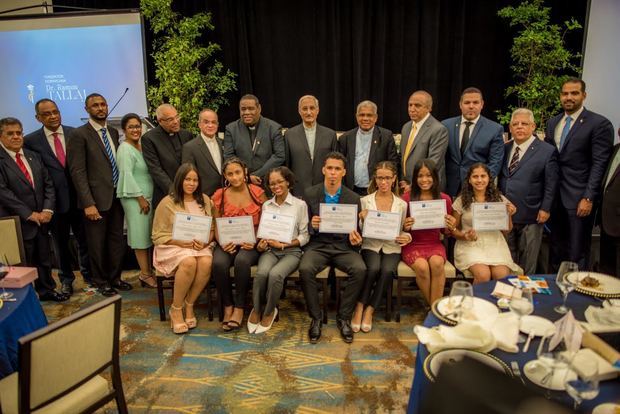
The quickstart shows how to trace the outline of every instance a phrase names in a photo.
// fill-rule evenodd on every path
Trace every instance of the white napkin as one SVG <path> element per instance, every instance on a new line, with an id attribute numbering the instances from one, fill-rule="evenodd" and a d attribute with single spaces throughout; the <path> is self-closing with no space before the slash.
<path id="1" fill-rule="evenodd" d="M 428 347 L 430 352 L 434 352 L 442 349 L 451 348 L 477 349 L 484 348 L 487 353 L 489 347 L 494 348 L 493 343 L 493 339 L 488 330 L 479 324 L 468 322 L 464 322 L 456 326 L 452 327 L 441 325 L 432 328 L 428 328 L 418 325 L 414 327 L 414 332 L 417 336 L 419 341 Z"/>
<path id="2" fill-rule="evenodd" d="M 519 334 L 519 325 L 517 316 L 511 312 L 506 312 L 498 315 L 491 327 L 491 331 L 497 342 L 497 347 L 506 352 L 511 352 L 515 353 L 519 351 L 517 343 Z"/>
<path id="3" fill-rule="evenodd" d="M 620 330 L 620 306 L 613 306 L 614 302 L 604 302 L 603 307 L 589 306 L 584 313 L 587 323 L 582 323 L 586 329 L 594 333 L 619 332 Z"/>

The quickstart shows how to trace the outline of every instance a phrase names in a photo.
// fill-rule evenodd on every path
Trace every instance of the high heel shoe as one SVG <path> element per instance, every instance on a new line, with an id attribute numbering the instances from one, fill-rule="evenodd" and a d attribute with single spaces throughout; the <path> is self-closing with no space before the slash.
<path id="1" fill-rule="evenodd" d="M 278 310 L 279 309 L 275 308 L 273 317 L 269 325 L 265 327 L 259 323 L 255 331 L 256 335 L 257 334 L 263 333 L 269 330 L 272 326 L 278 315 Z"/>
<path id="2" fill-rule="evenodd" d="M 359 324 L 351 323 L 351 328 L 354 333 L 356 333 L 360 331 L 361 325 Z"/>
<path id="3" fill-rule="evenodd" d="M 146 274 L 140 273 L 139 277 L 140 283 L 142 287 L 154 288 L 158 287 L 155 279 L 152 274 Z"/>
<path id="4" fill-rule="evenodd" d="M 197 319 L 195 316 L 191 318 L 185 318 L 185 322 L 188 328 L 191 329 L 195 328 L 197 325 Z M 193 310 L 194 303 L 189 303 L 186 301 L 184 301 L 186 308 L 190 308 L 190 306 Z"/>
<path id="5" fill-rule="evenodd" d="M 252 309 L 248 317 L 247 323 L 247 327 L 248 331 L 250 334 L 255 333 L 259 325 L 258 323 L 254 323 L 250 322 L 251 317 L 254 312 L 254 309 Z"/>
<path id="6" fill-rule="evenodd" d="M 185 322 L 179 323 L 174 323 L 172 315 L 173 310 L 177 311 L 181 311 L 181 316 L 182 314 L 182 307 L 176 307 L 172 304 L 171 307 L 169 311 L 171 328 L 175 334 L 182 334 L 187 332 L 188 330 L 188 326 Z"/>
<path id="7" fill-rule="evenodd" d="M 369 333 L 372 329 L 372 323 L 368 324 L 362 323 L 361 326 L 361 331 L 364 333 Z"/>

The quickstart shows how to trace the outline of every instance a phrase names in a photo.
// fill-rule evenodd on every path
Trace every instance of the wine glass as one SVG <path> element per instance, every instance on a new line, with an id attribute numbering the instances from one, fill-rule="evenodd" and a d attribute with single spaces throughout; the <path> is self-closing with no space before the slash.
<path id="1" fill-rule="evenodd" d="M 0 262 L 0 280 L 3 280 L 9 272 L 10 268 L 9 269 L 8 263 L 5 263 Z M 5 300 L 9 299 L 13 297 L 13 293 L 11 292 L 6 292 L 6 291 L 3 285 L 2 289 L 2 293 L 0 293 L 0 300 Z M 6 258 L 5 257 L 5 262 L 6 262 Z"/>
<path id="2" fill-rule="evenodd" d="M 534 309 L 533 300 L 533 294 L 531 289 L 521 289 L 514 288 L 509 305 L 510 310 L 516 314 L 518 318 L 518 326 L 520 331 L 521 325 L 521 320 L 522 316 L 528 315 L 532 313 Z M 526 339 L 524 335 L 520 333 L 518 339 L 517 343 L 523 343 Z"/>
<path id="3" fill-rule="evenodd" d="M 598 366 L 598 362 L 594 359 L 575 357 L 571 364 L 572 370 L 568 369 L 564 383 L 567 393 L 574 399 L 574 410 L 577 410 L 583 400 L 590 400 L 596 398 L 599 393 Z M 576 375 L 570 375 L 571 371 L 574 371 Z M 576 364 L 577 358 L 580 363 Z"/>
<path id="4" fill-rule="evenodd" d="M 563 304 L 553 308 L 558 313 L 562 314 L 566 314 L 570 310 L 566 306 L 566 302 L 568 294 L 576 288 L 575 284 L 571 283 L 567 276 L 570 274 L 578 271 L 578 267 L 577 263 L 568 261 L 563 261 L 560 265 L 556 278 L 556 283 L 561 292 L 563 296 Z"/>
<path id="5" fill-rule="evenodd" d="M 462 318 L 465 313 L 473 309 L 473 289 L 472 284 L 466 281 L 454 281 L 451 287 L 449 302 L 450 313 L 456 315 L 457 323 L 460 323 Z"/>

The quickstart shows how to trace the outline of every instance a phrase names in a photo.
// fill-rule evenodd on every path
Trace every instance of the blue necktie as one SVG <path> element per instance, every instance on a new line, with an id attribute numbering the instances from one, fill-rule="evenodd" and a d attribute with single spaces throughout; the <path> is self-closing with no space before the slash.
<path id="1" fill-rule="evenodd" d="M 102 139 L 104 143 L 106 153 L 111 164 L 112 170 L 113 185 L 116 187 L 119 178 L 119 174 L 117 166 L 112 150 L 111 146 L 108 140 L 107 134 L 107 130 L 105 128 L 101 128 Z"/>
<path id="2" fill-rule="evenodd" d="M 570 130 L 571 123 L 572 119 L 570 116 L 567 116 L 565 120 L 565 125 L 561 133 L 559 150 L 561 151 L 565 143 L 566 139 L 567 136 Z"/>

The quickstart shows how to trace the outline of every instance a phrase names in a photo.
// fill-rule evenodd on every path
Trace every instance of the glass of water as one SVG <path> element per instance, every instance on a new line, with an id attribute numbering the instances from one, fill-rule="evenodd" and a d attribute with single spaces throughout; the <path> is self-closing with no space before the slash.
<path id="1" fill-rule="evenodd" d="M 571 370 L 568 370 L 564 383 L 568 394 L 574 399 L 574 410 L 577 410 L 583 400 L 590 400 L 595 398 L 599 395 L 598 363 L 595 359 L 580 358 L 578 366 L 575 362 L 574 358 L 571 367 L 576 374 L 576 378 L 574 375 L 570 375 Z"/>
<path id="2" fill-rule="evenodd" d="M 455 318 L 459 324 L 462 318 L 465 313 L 473 309 L 473 289 L 472 284 L 466 281 L 457 281 L 452 283 L 450 294 L 449 303 L 450 312 L 455 315 Z"/>
<path id="3" fill-rule="evenodd" d="M 556 283 L 561 292 L 563 297 L 563 304 L 553 308 L 558 313 L 562 314 L 566 314 L 569 310 L 566 305 L 566 301 L 569 293 L 575 289 L 575 284 L 571 282 L 567 276 L 578 271 L 578 267 L 577 263 L 568 261 L 563 261 L 560 265 L 556 278 Z"/>
<path id="4" fill-rule="evenodd" d="M 512 296 L 509 305 L 510 310 L 516 314 L 518 318 L 518 326 L 520 330 L 520 325 L 522 316 L 528 315 L 532 313 L 534 309 L 533 300 L 533 293 L 531 289 L 521 289 L 514 288 Z M 524 334 L 519 334 L 518 343 L 522 343 L 526 340 Z"/>

